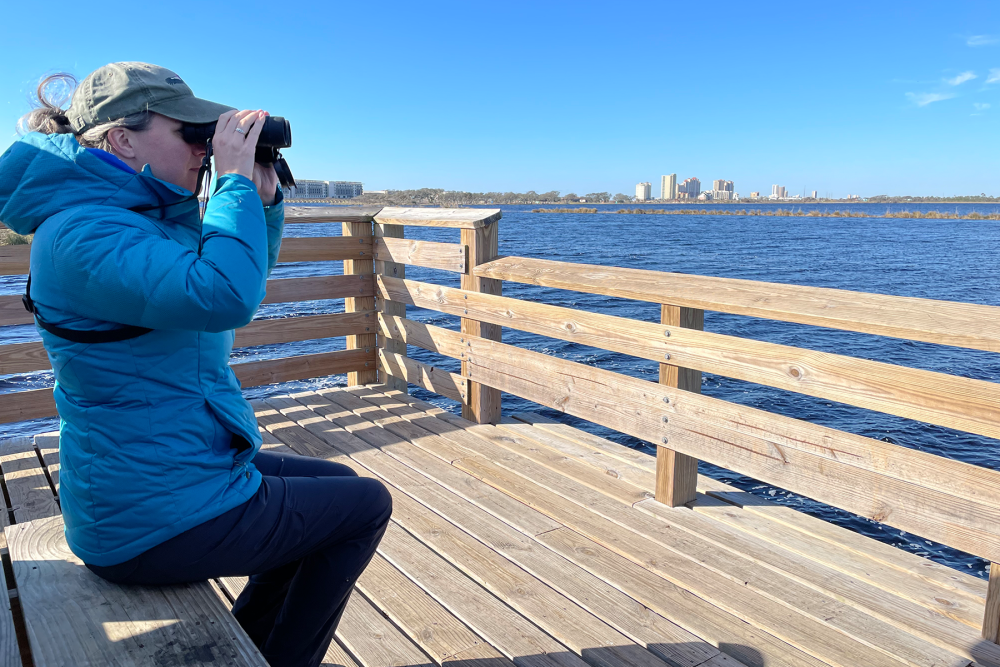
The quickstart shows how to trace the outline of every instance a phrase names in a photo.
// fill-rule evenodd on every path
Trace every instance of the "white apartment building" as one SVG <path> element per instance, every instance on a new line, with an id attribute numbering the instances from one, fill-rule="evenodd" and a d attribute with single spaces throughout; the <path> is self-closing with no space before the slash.
<path id="1" fill-rule="evenodd" d="M 674 174 L 666 175 L 661 176 L 661 182 L 660 199 L 667 200 L 677 199 L 677 176 L 675 172 Z"/>
<path id="2" fill-rule="evenodd" d="M 287 198 L 310 199 L 323 199 L 327 198 L 340 199 L 349 199 L 363 195 L 363 185 L 359 182 L 309 180 L 297 179 L 294 188 L 282 188 L 283 196 Z"/>
<path id="3" fill-rule="evenodd" d="M 651 198 L 651 182 L 645 182 L 636 184 L 636 192 L 635 199 L 638 201 L 649 201 Z"/>

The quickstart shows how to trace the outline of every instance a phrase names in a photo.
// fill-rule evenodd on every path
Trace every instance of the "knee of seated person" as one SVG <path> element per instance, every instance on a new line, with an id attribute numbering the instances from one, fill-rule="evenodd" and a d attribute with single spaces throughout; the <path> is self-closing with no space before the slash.
<path id="1" fill-rule="evenodd" d="M 367 487 L 366 494 L 371 498 L 369 507 L 370 506 L 373 516 L 380 516 L 380 523 L 387 522 L 392 512 L 392 497 L 387 487 L 381 481 L 371 478 L 364 478 Z"/>

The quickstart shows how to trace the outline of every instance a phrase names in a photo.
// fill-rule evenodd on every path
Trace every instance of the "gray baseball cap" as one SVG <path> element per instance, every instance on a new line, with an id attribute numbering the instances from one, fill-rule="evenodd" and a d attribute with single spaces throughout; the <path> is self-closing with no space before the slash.
<path id="1" fill-rule="evenodd" d="M 79 133 L 97 125 L 119 119 L 125 116 L 147 110 L 184 122 L 193 123 L 207 123 L 216 121 L 221 114 L 234 108 L 195 97 L 188 85 L 175 73 L 165 68 L 141 62 L 118 62 L 103 66 L 86 77 L 78 86 L 73 96 L 67 115 L 74 130 Z"/>

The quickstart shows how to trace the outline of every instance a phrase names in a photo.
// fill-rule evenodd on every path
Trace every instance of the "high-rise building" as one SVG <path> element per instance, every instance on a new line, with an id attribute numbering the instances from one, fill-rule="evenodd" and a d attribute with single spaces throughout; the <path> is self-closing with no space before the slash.
<path id="1" fill-rule="evenodd" d="M 818 199 L 818 192 L 815 190 L 813 190 L 811 194 L 811 197 L 814 199 Z"/>
<path id="2" fill-rule="evenodd" d="M 637 201 L 647 201 L 651 199 L 651 182 L 644 182 L 636 184 L 636 195 L 635 197 Z"/>
<path id="3" fill-rule="evenodd" d="M 700 181 L 697 177 L 692 177 L 684 180 L 678 187 L 677 198 L 680 199 L 697 199 L 701 191 L 701 186 Z"/>
<path id="4" fill-rule="evenodd" d="M 676 174 L 670 174 L 661 176 L 661 184 L 660 199 L 667 200 L 672 200 L 677 198 L 677 178 Z"/>
<path id="5" fill-rule="evenodd" d="M 734 182 L 721 179 L 717 179 L 713 181 L 713 188 L 710 194 L 711 200 L 728 201 L 735 198 Z"/>

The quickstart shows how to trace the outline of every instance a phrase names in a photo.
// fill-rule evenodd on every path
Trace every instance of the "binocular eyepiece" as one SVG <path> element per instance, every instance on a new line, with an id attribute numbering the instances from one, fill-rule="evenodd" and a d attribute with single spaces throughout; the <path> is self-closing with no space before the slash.
<path id="1" fill-rule="evenodd" d="M 290 147 L 292 143 L 290 124 L 284 117 L 274 116 L 266 117 L 258 139 L 255 155 L 255 162 L 265 166 L 274 165 L 281 186 L 288 187 L 293 187 L 295 182 L 291 172 L 279 149 Z M 181 130 L 183 139 L 187 144 L 207 144 L 215 134 L 217 122 L 198 124 L 184 123 Z"/>

